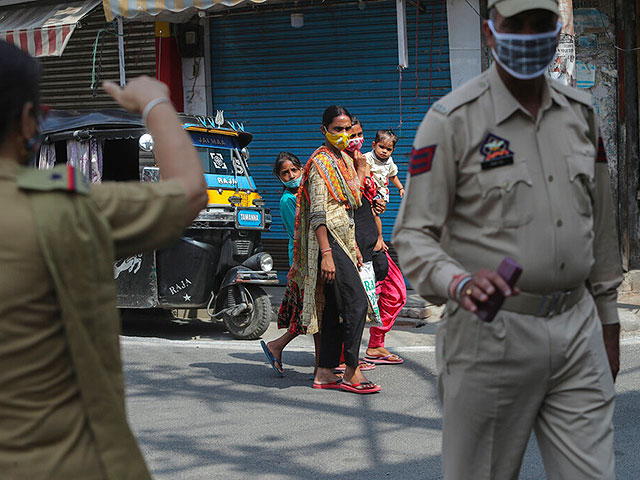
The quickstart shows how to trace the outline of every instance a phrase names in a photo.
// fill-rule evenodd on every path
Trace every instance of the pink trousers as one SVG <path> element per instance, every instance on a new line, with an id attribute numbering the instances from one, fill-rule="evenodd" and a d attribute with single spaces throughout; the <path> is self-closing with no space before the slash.
<path id="1" fill-rule="evenodd" d="M 379 296 L 378 305 L 383 325 L 383 327 L 370 327 L 370 338 L 368 348 L 384 347 L 385 334 L 391 329 L 406 302 L 407 297 L 405 281 L 403 275 L 398 267 L 392 260 L 388 253 L 386 253 L 389 265 L 388 276 L 382 281 L 377 284 L 377 292 Z"/>

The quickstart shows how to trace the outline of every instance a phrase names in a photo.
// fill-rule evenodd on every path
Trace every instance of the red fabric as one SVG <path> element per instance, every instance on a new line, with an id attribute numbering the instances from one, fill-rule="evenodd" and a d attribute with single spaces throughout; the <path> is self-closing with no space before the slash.
<path id="1" fill-rule="evenodd" d="M 67 165 L 67 187 L 68 191 L 72 192 L 75 191 L 75 175 L 73 166 L 69 165 Z"/>
<path id="2" fill-rule="evenodd" d="M 156 78 L 168 86 L 170 91 L 170 98 L 177 111 L 182 112 L 184 107 L 182 71 L 182 60 L 179 53 L 175 37 L 156 37 Z"/>
<path id="3" fill-rule="evenodd" d="M 361 188 L 363 196 L 368 199 L 373 206 L 374 199 L 377 194 L 377 189 L 376 185 L 373 180 L 372 175 L 364 178 Z"/>
<path id="4" fill-rule="evenodd" d="M 304 290 L 299 289 L 298 285 L 293 280 L 289 280 L 285 290 L 283 300 L 280 307 L 277 318 L 277 324 L 279 329 L 286 328 L 289 333 L 296 335 L 302 335 L 306 334 L 306 328 L 302 323 L 302 315 L 304 296 Z"/>
<path id="5" fill-rule="evenodd" d="M 392 260 L 388 253 L 386 253 L 389 265 L 389 271 L 387 276 L 383 281 L 378 284 L 379 290 L 379 298 L 378 305 L 383 325 L 383 327 L 370 327 L 370 338 L 368 348 L 373 348 L 384 347 L 385 334 L 390 331 L 402 309 L 406 303 L 407 296 L 404 278 L 400 270 Z"/>

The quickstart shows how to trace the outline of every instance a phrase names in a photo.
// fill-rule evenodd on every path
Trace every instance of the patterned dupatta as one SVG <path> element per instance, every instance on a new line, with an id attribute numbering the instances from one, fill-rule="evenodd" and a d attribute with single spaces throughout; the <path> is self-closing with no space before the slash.
<path id="1" fill-rule="evenodd" d="M 278 328 L 289 328 L 290 333 L 305 334 L 307 325 L 303 325 L 302 316 L 305 279 L 308 273 L 310 222 L 310 200 L 307 186 L 310 170 L 314 164 L 326 185 L 329 193 L 335 200 L 344 204 L 346 208 L 356 210 L 361 204 L 361 195 L 359 179 L 352 160 L 344 151 L 339 158 L 325 146 L 320 146 L 311 156 L 304 168 L 300 186 L 297 193 L 297 200 L 294 233 L 294 248 L 293 263 L 287 277 L 288 282 L 283 301 L 278 316 Z"/>

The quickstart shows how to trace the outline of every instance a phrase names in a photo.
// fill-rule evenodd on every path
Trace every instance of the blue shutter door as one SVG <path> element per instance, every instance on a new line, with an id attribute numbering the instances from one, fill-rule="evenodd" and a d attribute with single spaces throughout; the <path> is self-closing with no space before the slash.
<path id="1" fill-rule="evenodd" d="M 267 251 L 276 250 L 277 269 L 286 269 L 286 236 L 278 207 L 282 186 L 272 173 L 273 164 L 279 152 L 284 150 L 296 154 L 304 163 L 323 140 L 320 130 L 321 116 L 326 107 L 333 104 L 343 105 L 361 120 L 365 135 L 364 153 L 370 149 L 377 129 L 392 128 L 400 137 L 393 156 L 400 170 L 399 177 L 405 184 L 412 141 L 418 126 L 431 104 L 451 89 L 445 0 L 421 1 L 422 11 L 416 16 L 416 7 L 407 6 L 409 66 L 399 75 L 395 2 L 365 2 L 364 10 L 359 10 L 354 2 L 340 2 L 299 9 L 304 15 L 304 26 L 299 29 L 291 28 L 289 11 L 259 10 L 251 14 L 239 14 L 213 18 L 211 22 L 213 108 L 224 110 L 226 119 L 243 122 L 247 130 L 254 134 L 254 141 L 249 145 L 251 170 L 258 187 L 272 211 L 274 221 L 271 231 L 263 236 Z M 391 186 L 391 200 L 383 217 L 383 235 L 389 240 L 400 203 L 399 191 Z"/>

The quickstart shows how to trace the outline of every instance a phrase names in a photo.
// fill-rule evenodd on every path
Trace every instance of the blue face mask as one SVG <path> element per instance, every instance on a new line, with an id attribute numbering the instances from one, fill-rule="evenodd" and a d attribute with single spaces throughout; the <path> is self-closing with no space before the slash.
<path id="1" fill-rule="evenodd" d="M 302 176 L 300 176 L 296 178 L 286 182 L 281 180 L 284 186 L 290 189 L 297 189 L 300 185 Z"/>

